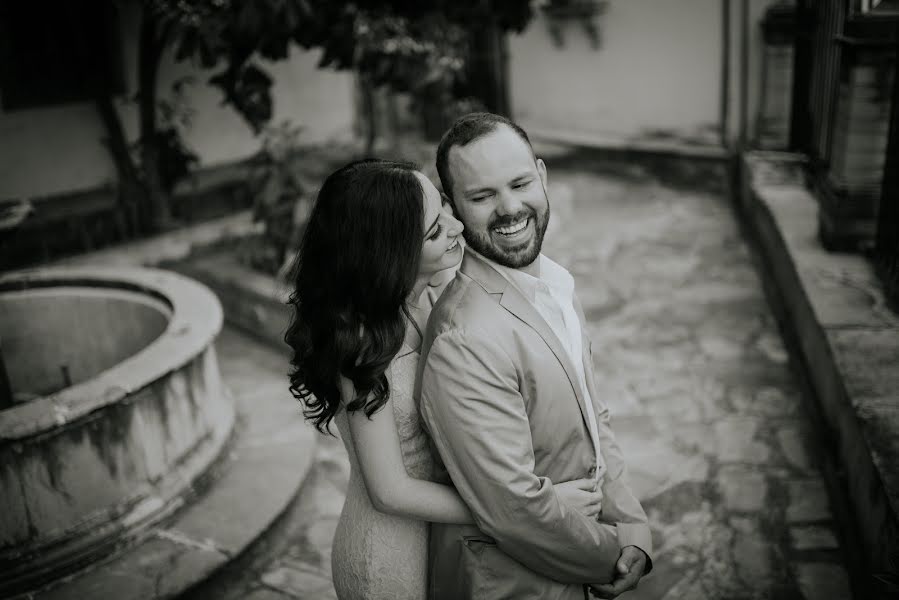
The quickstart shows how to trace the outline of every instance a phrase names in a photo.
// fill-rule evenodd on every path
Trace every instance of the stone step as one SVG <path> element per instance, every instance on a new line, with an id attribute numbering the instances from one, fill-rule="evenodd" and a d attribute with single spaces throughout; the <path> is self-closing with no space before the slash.
<path id="1" fill-rule="evenodd" d="M 330 560 L 332 540 L 345 496 L 349 465 L 340 440 L 329 436 L 321 436 L 314 463 L 300 491 L 284 514 L 271 529 L 241 557 L 229 564 L 178 600 L 289 600 L 299 598 L 306 600 L 336 600 L 336 594 L 332 585 Z"/>
<path id="2" fill-rule="evenodd" d="M 796 341 L 798 361 L 811 383 L 834 463 L 834 478 L 848 496 L 853 514 L 851 523 L 844 525 L 860 540 L 852 555 L 863 571 L 856 582 L 858 597 L 878 600 L 899 597 L 899 471 L 895 468 L 899 461 L 899 317 L 885 306 L 881 286 L 870 264 L 860 255 L 827 253 L 815 237 L 818 203 L 800 179 L 769 185 L 757 178 L 756 174 L 790 162 L 789 158 L 749 152 L 742 159 L 744 185 L 741 199 L 751 233 L 757 240 L 776 293 L 772 295 L 775 307 L 783 316 L 788 335 Z"/>

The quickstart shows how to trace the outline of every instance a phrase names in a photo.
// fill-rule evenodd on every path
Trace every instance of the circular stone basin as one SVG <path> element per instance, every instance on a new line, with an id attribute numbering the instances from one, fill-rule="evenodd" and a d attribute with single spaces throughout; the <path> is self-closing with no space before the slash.
<path id="1" fill-rule="evenodd" d="M 48 395 L 88 380 L 139 352 L 164 332 L 172 313 L 171 306 L 162 299 L 141 291 L 103 287 L 54 285 L 6 292 L 0 296 L 0 343 L 15 402 L 21 402 Z"/>
<path id="2" fill-rule="evenodd" d="M 195 484 L 217 458 L 230 435 L 235 419 L 234 406 L 221 381 L 213 345 L 222 325 L 222 309 L 215 295 L 199 283 L 167 271 L 133 268 L 65 268 L 16 272 L 0 275 L 0 348 L 12 394 L 12 404 L 0 412 L 0 575 L 0 596 L 25 591 L 86 565 L 138 538 L 141 533 L 185 503 Z"/>

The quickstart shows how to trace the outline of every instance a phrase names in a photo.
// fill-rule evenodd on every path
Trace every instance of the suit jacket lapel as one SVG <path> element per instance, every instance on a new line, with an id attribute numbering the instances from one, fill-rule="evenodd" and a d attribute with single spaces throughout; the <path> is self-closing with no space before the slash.
<path id="1" fill-rule="evenodd" d="M 498 296 L 500 305 L 537 332 L 551 350 L 562 366 L 569 380 L 577 400 L 585 424 L 589 423 L 586 411 L 586 402 L 573 364 L 562 344 L 549 325 L 542 317 L 537 310 L 524 296 L 515 285 L 511 284 L 506 278 L 478 256 L 475 252 L 466 251 L 460 270 L 477 282 L 491 295 Z"/>

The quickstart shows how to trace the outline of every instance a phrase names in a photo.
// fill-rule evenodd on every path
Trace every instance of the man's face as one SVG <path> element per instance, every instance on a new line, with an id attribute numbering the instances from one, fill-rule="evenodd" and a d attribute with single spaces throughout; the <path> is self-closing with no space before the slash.
<path id="1" fill-rule="evenodd" d="M 539 255 L 550 214 L 548 201 L 545 190 L 546 170 L 542 159 L 535 160 L 528 145 L 511 128 L 500 124 L 493 132 L 464 146 L 453 146 L 448 153 L 448 167 L 452 180 L 452 196 L 456 215 L 464 224 L 463 238 L 472 249 L 499 264 L 513 268 L 522 268 L 531 265 Z"/>

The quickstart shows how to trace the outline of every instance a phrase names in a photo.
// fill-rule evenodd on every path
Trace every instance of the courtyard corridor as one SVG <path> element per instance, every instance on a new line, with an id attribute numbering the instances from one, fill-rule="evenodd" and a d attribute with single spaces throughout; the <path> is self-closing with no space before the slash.
<path id="1" fill-rule="evenodd" d="M 682 161 L 613 162 L 594 156 L 546 156 L 552 217 L 543 252 L 570 270 L 575 277 L 593 343 L 597 385 L 613 414 L 613 426 L 630 467 L 630 479 L 649 516 L 655 544 L 654 572 L 623 598 L 635 600 L 851 599 L 841 544 L 820 468 L 821 442 L 817 437 L 746 242 L 741 237 L 726 190 L 724 166 Z M 190 596 L 197 599 L 320 600 L 335 598 L 330 582 L 329 545 L 340 512 L 348 475 L 348 460 L 339 439 L 321 437 L 315 463 L 296 501 L 277 525 L 277 533 Z M 254 343 L 229 328 L 218 343 L 223 374 L 245 357 L 244 345 Z"/>

